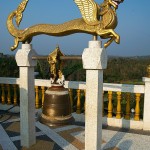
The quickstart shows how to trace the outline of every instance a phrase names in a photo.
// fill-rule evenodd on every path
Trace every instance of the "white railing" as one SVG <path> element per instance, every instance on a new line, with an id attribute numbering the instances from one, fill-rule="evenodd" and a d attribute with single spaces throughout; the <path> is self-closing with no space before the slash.
<path id="1" fill-rule="evenodd" d="M 111 118 L 104 116 L 103 117 L 103 124 L 111 126 L 122 127 L 129 128 L 140 129 L 144 129 L 144 123 L 143 119 L 138 120 L 138 121 L 131 118 L 130 120 L 126 120 L 126 119 L 122 117 L 119 119 L 113 116 Z M 116 84 L 104 83 L 103 86 L 103 91 L 119 92 L 130 93 L 137 93 L 144 94 L 145 97 L 145 85 L 138 85 L 120 84 Z M 66 81 L 64 87 L 70 89 L 75 89 L 86 90 L 86 83 L 84 82 L 70 81 Z M 12 85 L 17 84 L 19 85 L 19 78 L 10 78 L 0 77 L 0 84 L 8 84 Z M 35 79 L 35 86 L 42 87 L 50 87 L 51 85 L 50 81 L 48 80 Z M 77 120 L 84 121 L 84 114 L 74 114 L 74 115 Z M 147 115 L 150 114 L 145 112 L 143 116 L 143 118 L 148 118 Z M 145 129 L 150 130 L 150 129 L 147 128 Z M 150 105 L 148 104 L 143 104 L 146 105 Z M 147 122 L 149 122 L 148 120 Z M 108 108 L 109 110 L 109 107 Z"/>
<path id="2" fill-rule="evenodd" d="M 106 91 L 112 91 L 116 92 L 118 91 L 122 92 L 137 93 L 144 93 L 145 91 L 145 86 L 143 85 L 136 85 L 124 84 L 104 83 L 103 86 L 103 90 Z M 86 89 L 86 84 L 85 82 L 71 81 L 65 81 L 65 83 L 64 87 L 70 89 L 68 88 L 75 89 Z M 19 78 L 12 78 L 4 77 L 0 77 L 0 84 L 18 84 L 19 86 Z M 48 80 L 39 79 L 35 79 L 35 86 L 41 86 L 50 87 L 51 85 L 50 81 Z"/>
<path id="3" fill-rule="evenodd" d="M 111 91 L 118 92 L 118 91 L 122 92 L 137 93 L 144 93 L 144 85 L 138 85 L 122 84 L 106 83 L 104 83 L 103 86 L 103 91 Z M 78 89 L 86 89 L 86 84 L 85 82 L 71 81 L 66 81 L 65 84 L 65 88 Z"/>

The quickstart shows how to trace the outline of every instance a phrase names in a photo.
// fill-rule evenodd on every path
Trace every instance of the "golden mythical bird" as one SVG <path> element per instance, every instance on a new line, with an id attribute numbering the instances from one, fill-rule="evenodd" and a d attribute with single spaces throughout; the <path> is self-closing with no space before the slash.
<path id="1" fill-rule="evenodd" d="M 45 34 L 53 36 L 64 36 L 76 33 L 86 33 L 91 34 L 95 36 L 99 35 L 102 39 L 111 38 L 104 44 L 104 48 L 105 47 L 109 46 L 114 40 L 116 43 L 120 43 L 120 36 L 113 30 L 116 28 L 117 24 L 117 20 L 116 9 L 117 9 L 119 4 L 123 2 L 123 0 L 104 0 L 103 4 L 98 5 L 94 0 L 74 0 L 74 1 L 77 5 L 82 15 L 82 18 L 77 19 L 61 24 L 54 25 L 52 24 L 38 24 L 30 27 L 23 30 L 20 30 L 14 26 L 13 22 L 14 16 L 16 19 L 16 23 L 18 27 L 22 19 L 23 10 L 24 11 L 28 2 L 28 0 L 23 0 L 21 4 L 18 6 L 17 10 L 13 11 L 8 17 L 7 22 L 7 27 L 11 35 L 15 37 L 15 43 L 13 47 L 11 47 L 11 50 L 17 49 L 19 42 L 27 43 L 31 42 L 33 36 L 39 35 L 41 34 Z"/>

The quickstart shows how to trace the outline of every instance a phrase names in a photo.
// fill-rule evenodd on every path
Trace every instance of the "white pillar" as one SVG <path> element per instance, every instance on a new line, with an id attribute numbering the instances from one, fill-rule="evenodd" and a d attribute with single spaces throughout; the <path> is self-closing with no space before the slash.
<path id="1" fill-rule="evenodd" d="M 85 150 L 99 150 L 101 149 L 102 137 L 102 106 L 103 86 L 103 69 L 106 69 L 107 65 L 107 54 L 105 49 L 101 48 L 101 42 L 99 41 L 90 41 L 89 44 L 89 48 L 86 48 L 82 54 L 83 68 L 86 69 L 86 97 L 85 116 Z"/>
<path id="2" fill-rule="evenodd" d="M 144 105 L 143 120 L 143 130 L 150 130 L 150 78 L 144 77 L 143 80 L 145 83 L 145 88 L 144 101 Z"/>
<path id="3" fill-rule="evenodd" d="M 20 86 L 20 116 L 21 138 L 21 145 L 28 148 L 32 145 L 36 143 L 35 128 L 35 101 L 34 82 L 34 66 L 36 66 L 36 61 L 34 60 L 32 60 L 32 56 L 36 56 L 36 54 L 34 50 L 32 50 L 32 46 L 29 44 L 22 44 L 22 49 L 19 49 L 16 54 L 16 60 L 18 67 L 19 65 L 20 72 L 20 76 L 19 80 Z"/>

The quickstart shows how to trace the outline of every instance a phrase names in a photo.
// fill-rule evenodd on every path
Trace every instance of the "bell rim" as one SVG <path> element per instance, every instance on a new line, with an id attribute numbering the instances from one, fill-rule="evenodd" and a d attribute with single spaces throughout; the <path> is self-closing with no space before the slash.
<path id="1" fill-rule="evenodd" d="M 58 117 L 48 117 L 43 114 L 42 114 L 39 119 L 39 123 L 40 121 L 41 123 L 46 125 L 49 126 L 61 126 L 71 124 L 73 124 L 75 121 L 74 117 L 71 115 L 73 114 L 71 114 L 67 116 L 63 116 L 65 117 L 60 120 L 61 119 L 57 116 Z"/>

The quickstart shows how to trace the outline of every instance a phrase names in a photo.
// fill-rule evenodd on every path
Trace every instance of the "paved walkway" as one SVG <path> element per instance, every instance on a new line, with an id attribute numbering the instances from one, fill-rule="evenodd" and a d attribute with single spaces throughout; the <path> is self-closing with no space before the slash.
<path id="1" fill-rule="evenodd" d="M 79 123 L 77 122 L 73 125 L 64 126 L 52 128 L 53 127 L 50 128 L 36 121 L 36 135 L 37 143 L 30 148 L 29 150 L 80 150 L 84 149 L 84 139 L 85 135 L 84 130 L 84 124 Z M 105 150 L 150 150 L 150 132 L 137 131 L 131 130 L 123 130 L 115 128 L 111 128 L 103 127 L 103 132 L 102 149 Z M 20 143 L 20 124 L 19 113 L 13 113 L 17 110 L 14 109 L 12 113 L 5 111 L 0 111 L 0 150 L 27 150 L 27 149 L 21 146 Z"/>

